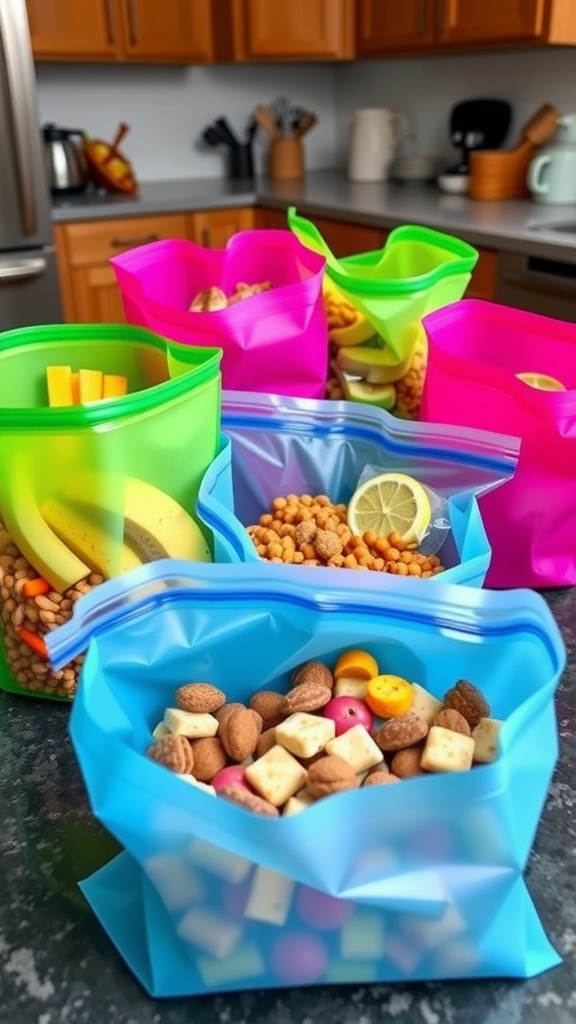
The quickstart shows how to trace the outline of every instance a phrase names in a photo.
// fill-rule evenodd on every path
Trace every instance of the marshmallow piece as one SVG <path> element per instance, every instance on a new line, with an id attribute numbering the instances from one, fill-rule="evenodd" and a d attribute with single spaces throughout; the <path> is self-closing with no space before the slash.
<path id="1" fill-rule="evenodd" d="M 188 846 L 187 854 L 193 863 L 219 878 L 232 883 L 241 883 L 248 875 L 253 865 L 250 861 L 236 854 L 218 847 L 196 836 Z"/>
<path id="2" fill-rule="evenodd" d="M 336 681 L 334 689 L 334 696 L 340 696 L 344 695 L 353 697 L 362 700 L 365 698 L 367 683 L 366 681 L 353 678 L 343 677 Z"/>
<path id="3" fill-rule="evenodd" d="M 499 734 L 503 721 L 490 718 L 482 718 L 476 727 L 472 730 L 472 737 L 474 741 L 474 749 L 473 760 L 482 763 L 492 763 L 498 757 Z"/>
<path id="4" fill-rule="evenodd" d="M 472 764 L 475 744 L 473 738 L 438 726 L 432 726 L 429 731 L 421 759 L 421 768 L 431 772 L 456 772 L 469 770 Z"/>
<path id="5" fill-rule="evenodd" d="M 240 940 L 242 933 L 241 927 L 208 909 L 204 908 L 192 908 L 185 915 L 180 922 L 176 930 L 180 938 L 219 959 L 224 959 L 230 955 Z"/>
<path id="6" fill-rule="evenodd" d="M 253 943 L 246 942 L 238 946 L 235 951 L 224 960 L 201 956 L 196 959 L 196 966 L 206 986 L 215 987 L 246 979 L 258 977 L 264 973 L 265 965 L 257 946 Z"/>
<path id="7" fill-rule="evenodd" d="M 412 683 L 413 697 L 412 705 L 409 710 L 420 718 L 431 724 L 436 715 L 442 710 L 444 706 L 442 701 L 437 698 L 417 683 Z"/>
<path id="8" fill-rule="evenodd" d="M 306 788 L 299 791 L 286 802 L 283 809 L 283 816 L 290 816 L 294 814 L 300 813 L 312 805 L 316 802 Z"/>
<path id="9" fill-rule="evenodd" d="M 302 787 L 306 780 L 307 774 L 305 768 L 282 746 L 277 744 L 245 769 L 245 778 L 259 794 L 276 807 L 281 806 Z"/>
<path id="10" fill-rule="evenodd" d="M 290 911 L 295 884 L 293 879 L 269 869 L 262 867 L 258 867 L 254 874 L 245 910 L 245 917 L 254 920 L 277 926 L 284 926 Z"/>
<path id="11" fill-rule="evenodd" d="M 214 787 L 198 780 L 189 774 L 175 773 L 176 777 L 186 782 L 190 785 L 211 795 L 216 795 L 216 791 Z"/>
<path id="12" fill-rule="evenodd" d="M 165 736 L 170 734 L 170 731 L 167 727 L 163 721 L 159 722 L 152 732 L 152 738 L 156 741 Z"/>
<path id="13" fill-rule="evenodd" d="M 326 753 L 338 755 L 344 759 L 353 769 L 357 773 L 363 772 L 382 761 L 382 752 L 363 725 L 356 725 L 328 742 L 325 747 Z"/>
<path id="14" fill-rule="evenodd" d="M 203 899 L 205 895 L 205 889 L 194 870 L 181 855 L 169 853 L 157 855 L 146 859 L 143 864 L 144 870 L 154 885 L 167 909 L 172 910 L 181 910 Z"/>
<path id="15" fill-rule="evenodd" d="M 340 955 L 345 959 L 359 960 L 370 959 L 381 959 L 383 952 L 385 935 L 383 914 L 376 911 L 358 908 L 353 915 L 342 927 L 340 933 Z"/>
<path id="16" fill-rule="evenodd" d="M 439 918 L 431 918 L 414 915 L 401 915 L 399 921 L 402 931 L 414 942 L 418 943 L 420 947 L 428 950 L 436 949 L 444 943 L 466 932 L 467 928 L 466 923 L 453 903 L 447 909 L 443 916 Z"/>
<path id="17" fill-rule="evenodd" d="M 331 719 L 302 712 L 295 712 L 276 727 L 276 739 L 279 744 L 296 757 L 309 758 L 320 752 L 335 735 L 335 723 Z"/>
<path id="18" fill-rule="evenodd" d="M 219 721 L 211 714 L 187 712 L 178 708 L 167 708 L 164 717 L 164 723 L 170 733 L 196 739 L 215 736 L 219 727 Z"/>

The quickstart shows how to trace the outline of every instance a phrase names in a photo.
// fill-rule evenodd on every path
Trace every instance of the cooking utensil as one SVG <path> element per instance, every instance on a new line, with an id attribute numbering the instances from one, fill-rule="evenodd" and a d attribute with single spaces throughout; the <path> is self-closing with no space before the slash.
<path id="1" fill-rule="evenodd" d="M 223 135 L 210 124 L 202 133 L 202 138 L 209 146 L 217 146 L 224 143 Z"/>
<path id="2" fill-rule="evenodd" d="M 44 152 L 45 165 L 49 185 L 52 195 L 67 195 L 79 193 L 85 189 L 89 179 L 89 170 L 83 147 L 85 135 L 84 130 L 74 129 L 65 129 L 50 123 L 43 126 Z M 75 143 L 74 139 L 80 139 L 79 143 Z"/>
<path id="3" fill-rule="evenodd" d="M 525 123 L 521 130 L 521 138 L 528 140 L 535 146 L 538 146 L 549 140 L 556 130 L 558 120 L 561 116 L 560 112 L 550 104 L 546 103 Z"/>
<path id="4" fill-rule="evenodd" d="M 220 132 L 224 140 L 230 145 L 239 145 L 239 140 L 232 130 L 227 120 L 223 117 L 218 117 L 213 123 L 214 128 Z"/>
<path id="5" fill-rule="evenodd" d="M 277 128 L 282 136 L 288 136 L 291 132 L 291 106 L 289 98 L 285 96 L 281 96 L 272 102 L 271 109 L 276 121 Z"/>
<path id="6" fill-rule="evenodd" d="M 130 130 L 129 124 L 121 123 L 111 144 L 98 139 L 87 139 L 84 143 L 84 151 L 89 168 L 91 177 L 98 186 L 114 192 L 131 193 L 135 192 L 137 188 L 137 183 L 131 163 L 122 153 L 119 148 L 121 142 Z"/>
<path id="7" fill-rule="evenodd" d="M 299 118 L 295 131 L 295 135 L 297 138 L 301 138 L 315 126 L 318 122 L 317 116 L 312 112 L 305 112 Z"/>
<path id="8" fill-rule="evenodd" d="M 279 133 L 275 117 L 270 108 L 262 104 L 255 107 L 253 114 L 253 118 L 264 131 L 273 138 L 278 137 Z"/>

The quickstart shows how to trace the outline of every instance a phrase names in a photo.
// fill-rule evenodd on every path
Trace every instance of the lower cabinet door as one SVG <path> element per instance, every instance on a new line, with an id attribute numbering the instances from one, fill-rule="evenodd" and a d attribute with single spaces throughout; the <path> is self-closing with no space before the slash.
<path id="1" fill-rule="evenodd" d="M 71 274 L 74 303 L 74 315 L 70 317 L 69 309 L 67 319 L 80 323 L 126 323 L 120 292 L 113 269 L 108 266 L 97 266 L 73 270 Z"/>

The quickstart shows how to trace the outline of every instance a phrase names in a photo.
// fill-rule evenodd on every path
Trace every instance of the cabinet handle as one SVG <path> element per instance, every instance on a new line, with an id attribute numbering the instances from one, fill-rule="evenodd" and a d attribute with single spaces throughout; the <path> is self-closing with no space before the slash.
<path id="1" fill-rule="evenodd" d="M 419 0 L 418 5 L 418 32 L 421 36 L 426 34 L 427 20 L 426 15 L 427 11 L 427 7 L 426 0 Z"/>
<path id="2" fill-rule="evenodd" d="M 154 233 L 153 234 L 124 238 L 120 237 L 111 239 L 110 245 L 115 248 L 123 248 L 145 244 L 157 241 L 159 240 L 159 235 Z"/>
<path id="3" fill-rule="evenodd" d="M 113 0 L 105 0 L 105 15 L 107 39 L 110 45 L 114 45 L 115 43 L 114 19 L 112 6 Z"/>
<path id="4" fill-rule="evenodd" d="M 208 228 L 204 227 L 201 232 L 201 242 L 202 246 L 207 248 L 211 247 L 211 243 L 210 232 Z"/>
<path id="5" fill-rule="evenodd" d="M 138 42 L 137 19 L 135 3 L 135 0 L 127 0 L 127 14 L 129 33 L 129 41 L 131 46 L 136 47 Z"/>

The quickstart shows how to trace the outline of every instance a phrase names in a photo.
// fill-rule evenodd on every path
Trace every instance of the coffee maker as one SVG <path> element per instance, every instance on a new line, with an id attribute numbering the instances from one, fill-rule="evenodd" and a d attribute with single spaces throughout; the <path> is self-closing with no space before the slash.
<path id="1" fill-rule="evenodd" d="M 502 147 L 509 130 L 512 118 L 512 108 L 508 102 L 496 99 L 474 99 L 458 103 L 451 110 L 449 123 L 451 143 L 461 151 L 458 162 L 446 169 L 445 174 L 452 175 L 469 175 L 469 153 L 476 150 L 493 150 Z"/>

